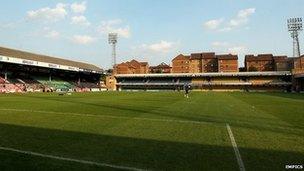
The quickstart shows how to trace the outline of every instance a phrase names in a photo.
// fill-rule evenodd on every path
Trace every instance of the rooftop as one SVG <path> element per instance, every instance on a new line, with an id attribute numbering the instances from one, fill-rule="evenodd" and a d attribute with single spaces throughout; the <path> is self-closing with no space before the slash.
<path id="1" fill-rule="evenodd" d="M 55 57 L 33 53 L 23 51 L 19 50 L 12 49 L 4 47 L 0 47 L 0 55 L 9 57 L 22 59 L 27 60 L 35 61 L 40 62 L 50 63 L 52 64 L 63 65 L 80 68 L 80 69 L 89 70 L 100 72 L 102 71 L 102 69 L 94 65 L 86 63 L 69 60 Z"/>

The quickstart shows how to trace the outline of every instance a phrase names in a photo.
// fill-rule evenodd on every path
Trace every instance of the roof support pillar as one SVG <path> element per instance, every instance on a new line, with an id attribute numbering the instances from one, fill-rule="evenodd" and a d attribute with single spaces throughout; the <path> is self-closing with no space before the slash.
<path id="1" fill-rule="evenodd" d="M 52 79 L 52 74 L 50 72 L 49 76 L 49 80 L 51 83 Z"/>
<path id="2" fill-rule="evenodd" d="M 7 70 L 5 70 L 4 77 L 4 78 L 7 82 Z"/>

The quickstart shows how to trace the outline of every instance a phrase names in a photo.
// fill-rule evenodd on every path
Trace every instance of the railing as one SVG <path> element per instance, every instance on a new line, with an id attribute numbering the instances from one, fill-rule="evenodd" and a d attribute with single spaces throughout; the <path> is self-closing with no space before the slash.
<path id="1" fill-rule="evenodd" d="M 253 85 L 260 86 L 264 85 L 267 86 L 283 86 L 292 85 L 292 83 L 290 82 L 276 81 L 278 82 L 212 82 L 190 83 L 191 86 L 244 86 L 249 85 L 247 86 Z M 136 83 L 128 82 L 130 83 L 123 82 L 125 83 L 118 83 L 115 85 L 122 86 L 182 86 L 185 84 L 181 83 Z"/>
<path id="2" fill-rule="evenodd" d="M 178 73 L 160 74 L 121 74 L 115 75 L 115 77 L 120 78 L 135 78 L 133 77 L 139 78 L 144 77 L 142 78 L 151 77 L 191 77 L 189 78 L 196 77 L 218 77 L 245 76 L 286 76 L 284 75 L 290 76 L 292 72 L 288 71 L 271 71 L 269 72 L 238 72 L 216 73 Z"/>

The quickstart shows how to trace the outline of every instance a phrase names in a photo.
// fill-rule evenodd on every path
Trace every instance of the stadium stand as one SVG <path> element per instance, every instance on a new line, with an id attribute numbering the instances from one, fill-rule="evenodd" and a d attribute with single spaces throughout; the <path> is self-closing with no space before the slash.
<path id="1" fill-rule="evenodd" d="M 53 91 L 67 91 L 72 89 L 75 87 L 72 84 L 66 81 L 64 81 L 58 78 L 54 78 L 51 80 L 50 80 L 46 77 L 35 77 L 35 78 L 37 81 L 38 82 L 46 87 L 47 87 Z"/>
<path id="2" fill-rule="evenodd" d="M 281 72 L 246 72 L 218 73 L 201 73 L 193 74 L 189 73 L 177 74 L 136 74 L 116 75 L 117 84 L 117 89 L 121 90 L 136 89 L 148 90 L 151 89 L 158 89 L 181 90 L 187 84 L 191 85 L 194 90 L 207 90 L 230 91 L 290 91 L 292 83 L 291 80 L 291 73 L 288 71 L 283 71 Z"/>
<path id="3" fill-rule="evenodd" d="M 103 73 L 102 69 L 90 64 L 79 62 L 63 59 L 42 55 L 6 48 L 0 46 L 0 92 L 4 93 L 15 92 L 42 92 L 65 91 L 75 91 L 79 92 L 88 91 L 99 91 L 103 88 L 100 83 L 100 78 Z"/>
<path id="4" fill-rule="evenodd" d="M 32 79 L 33 78 L 22 76 L 20 76 L 18 77 L 20 82 L 21 82 L 25 85 L 26 89 L 26 91 L 31 92 L 42 92 L 45 88 L 45 86 L 36 80 Z"/>

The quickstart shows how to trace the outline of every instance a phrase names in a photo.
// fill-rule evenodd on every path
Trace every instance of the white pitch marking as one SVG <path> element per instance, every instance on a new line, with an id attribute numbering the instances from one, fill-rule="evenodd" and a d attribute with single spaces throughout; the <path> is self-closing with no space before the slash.
<path id="1" fill-rule="evenodd" d="M 166 119 L 158 119 L 139 117 L 135 117 L 119 116 L 115 116 L 95 114 L 76 113 L 64 112 L 58 112 L 46 111 L 36 110 L 18 109 L 0 109 L 0 110 L 4 111 L 8 111 L 25 112 L 43 113 L 50 114 L 68 115 L 83 116 L 96 117 L 100 117 L 116 119 L 126 119 L 143 120 L 149 121 L 164 122 L 170 122 L 183 123 L 200 124 L 212 124 L 211 122 L 195 121 L 180 120 Z"/>
<path id="2" fill-rule="evenodd" d="M 238 148 L 234 137 L 231 129 L 229 124 L 227 123 L 226 125 L 229 136 L 234 150 L 235 154 L 239 167 L 240 171 L 245 171 L 245 167 L 241 157 L 241 155 Z"/>
<path id="3" fill-rule="evenodd" d="M 112 164 L 102 163 L 91 161 L 76 159 L 69 158 L 57 156 L 44 154 L 35 152 L 27 151 L 25 151 L 17 149 L 6 147 L 4 147 L 0 146 L 0 150 L 14 152 L 29 155 L 36 156 L 40 157 L 53 159 L 60 160 L 64 161 L 73 162 L 90 165 L 93 165 L 103 167 L 107 167 L 116 169 L 120 169 L 132 171 L 147 171 L 147 170 L 131 167 L 115 165 Z"/>

